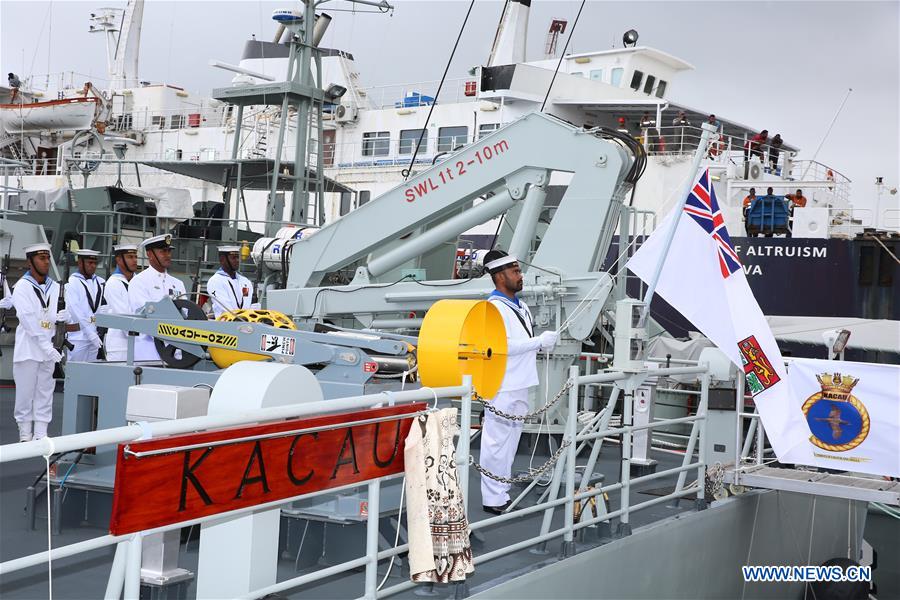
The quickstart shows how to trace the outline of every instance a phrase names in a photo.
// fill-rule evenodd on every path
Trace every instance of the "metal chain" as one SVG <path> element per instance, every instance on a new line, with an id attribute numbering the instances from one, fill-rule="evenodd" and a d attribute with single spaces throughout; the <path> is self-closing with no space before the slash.
<path id="1" fill-rule="evenodd" d="M 706 492 L 707 500 L 718 499 L 715 497 L 724 490 L 724 482 L 725 468 L 721 462 L 716 462 L 715 464 L 707 468 L 706 477 Z"/>
<path id="2" fill-rule="evenodd" d="M 469 456 L 469 464 L 475 468 L 478 472 L 487 477 L 501 483 L 508 484 L 527 483 L 541 476 L 549 470 L 559 460 L 562 455 L 564 450 L 570 445 L 570 441 L 564 440 L 558 449 L 544 464 L 537 468 L 530 469 L 527 475 L 516 477 L 504 477 L 491 472 L 475 461 L 473 456 Z"/>
<path id="3" fill-rule="evenodd" d="M 532 412 L 521 415 L 515 415 L 503 412 L 497 408 L 480 396 L 476 394 L 472 395 L 474 400 L 483 404 L 485 409 L 499 417 L 512 421 L 519 421 L 524 422 L 530 419 L 540 416 L 558 403 L 573 385 L 572 381 L 570 378 L 551 401 L 544 406 Z"/>

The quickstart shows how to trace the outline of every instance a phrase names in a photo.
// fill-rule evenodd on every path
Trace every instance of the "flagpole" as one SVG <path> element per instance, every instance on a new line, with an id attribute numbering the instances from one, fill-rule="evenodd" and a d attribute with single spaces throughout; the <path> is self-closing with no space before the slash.
<path id="1" fill-rule="evenodd" d="M 653 297 L 672 242 L 683 210 L 688 196 L 694 185 L 700 163 L 706 152 L 709 139 L 712 133 L 717 131 L 715 125 L 705 121 L 701 126 L 702 132 L 698 147 L 693 158 L 690 172 L 690 176 L 686 182 L 677 205 L 673 213 L 673 218 L 666 236 L 661 255 L 643 300 L 645 305 L 640 318 L 639 327 L 644 327 L 650 312 L 650 303 Z"/>

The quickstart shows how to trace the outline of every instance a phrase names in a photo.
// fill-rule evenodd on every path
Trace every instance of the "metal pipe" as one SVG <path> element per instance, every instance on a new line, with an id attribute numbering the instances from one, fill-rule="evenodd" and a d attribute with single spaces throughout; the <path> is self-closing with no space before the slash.
<path id="1" fill-rule="evenodd" d="M 425 318 L 414 318 L 412 319 L 374 319 L 368 329 L 420 329 Z"/>
<path id="2" fill-rule="evenodd" d="M 499 193 L 475 206 L 447 220 L 415 237 L 398 247 L 383 254 L 371 260 L 366 267 L 369 274 L 377 277 L 413 258 L 421 255 L 435 246 L 459 235 L 475 226 L 479 225 L 501 214 L 514 205 L 516 201 L 510 194 L 507 188 Z"/>
<path id="3" fill-rule="evenodd" d="M 119 600 L 122 594 L 125 575 L 125 564 L 127 553 L 128 542 L 121 542 L 117 545 L 110 573 L 110 575 L 104 597 L 105 600 Z"/>
<path id="4" fill-rule="evenodd" d="M 321 13 L 316 15 L 311 38 L 311 46 L 318 47 L 332 20 L 331 16 L 325 13 Z"/>
<path id="5" fill-rule="evenodd" d="M 742 444 L 743 420 L 741 416 L 743 407 L 744 393 L 744 377 L 739 375 L 737 378 L 737 384 L 735 394 L 735 423 L 734 468 L 739 468 L 743 452 L 741 448 Z"/>
<path id="6" fill-rule="evenodd" d="M 468 509 L 469 469 L 470 471 L 469 462 L 471 438 L 472 394 L 472 375 L 465 375 L 463 378 L 463 385 L 471 390 L 463 396 L 460 417 L 460 434 L 456 453 L 457 461 L 457 467 L 459 474 L 459 482 L 464 506 Z"/>
<path id="7" fill-rule="evenodd" d="M 694 418 L 696 419 L 692 427 L 689 440 L 686 448 L 682 466 L 688 465 L 695 449 L 705 416 L 701 416 L 698 409 L 698 413 Z M 708 390 L 709 378 L 707 374 L 702 380 L 701 397 L 701 407 L 703 404 L 703 398 L 708 395 Z M 681 472 L 679 476 L 674 492 L 678 492 L 682 490 L 686 479 L 686 472 Z M 698 475 L 698 480 L 701 478 Z"/>
<path id="8" fill-rule="evenodd" d="M 378 561 L 379 521 L 380 517 L 380 480 L 376 479 L 369 482 L 368 487 L 368 508 L 366 532 L 366 554 L 368 558 L 365 569 L 365 598 L 375 600 L 377 589 Z"/>
<path id="9" fill-rule="evenodd" d="M 356 559 L 315 571 L 311 573 L 280 582 L 266 587 L 255 590 L 245 596 L 239 597 L 243 600 L 247 600 L 259 598 L 294 588 L 354 569 L 365 566 L 369 560 L 368 557 L 361 557 Z"/>
<path id="10" fill-rule="evenodd" d="M 307 403 L 266 408 L 249 411 L 156 422 L 142 427 L 133 425 L 68 435 L 34 441 L 9 444 L 0 447 L 0 464 L 30 458 L 42 457 L 52 452 L 58 453 L 92 447 L 129 442 L 140 438 L 147 427 L 151 428 L 154 436 L 172 435 L 257 422 L 288 419 L 320 413 L 326 413 L 370 407 L 382 401 L 378 395 L 367 395 Z M 436 393 L 439 398 L 459 397 L 470 391 L 464 386 L 445 387 L 392 392 L 392 396 L 396 402 L 407 402 L 433 400 Z"/>
<path id="11" fill-rule="evenodd" d="M 142 534 L 138 533 L 133 535 L 128 544 L 125 569 L 124 592 L 123 596 L 125 600 L 139 600 L 140 596 L 142 543 L 143 539 Z"/>
<path id="12" fill-rule="evenodd" d="M 574 365 L 569 367 L 569 378 L 574 384 L 570 387 L 568 401 L 568 412 L 566 426 L 566 436 L 569 442 L 567 450 L 566 479 L 566 493 L 567 501 L 564 516 L 564 526 L 565 530 L 563 555 L 568 556 L 570 551 L 574 554 L 574 548 L 568 547 L 573 541 L 574 509 L 576 449 L 577 445 L 576 438 L 578 391 L 577 379 L 579 374 L 579 367 Z M 585 472 L 582 483 L 588 474 Z"/>
<path id="13" fill-rule="evenodd" d="M 593 443 L 590 455 L 586 464 L 584 473 L 579 490 L 582 491 L 586 489 L 588 485 L 588 479 L 594 468 L 598 459 L 602 447 L 603 437 L 600 437 Z M 599 427 L 607 428 L 613 411 L 622 388 L 615 387 L 612 392 L 608 401 L 604 414 L 605 419 L 601 419 Z M 581 443 L 588 443 L 586 441 Z"/>
<path id="14" fill-rule="evenodd" d="M 678 203 L 672 212 L 674 216 L 667 232 L 663 247 L 663 252 L 655 268 L 654 272 L 643 299 L 645 305 L 638 326 L 643 327 L 649 314 L 651 301 L 653 297 L 664 265 L 680 219 L 687 197 L 694 185 L 694 180 L 701 161 L 706 152 L 707 145 L 709 138 L 716 130 L 715 126 L 709 123 L 702 123 L 702 133 L 697 150 L 695 152 L 689 172 L 690 175 L 684 186 Z"/>
<path id="15" fill-rule="evenodd" d="M 612 428 L 578 437 L 576 439 L 580 441 L 590 440 L 624 433 L 628 431 L 632 432 L 644 429 L 649 429 L 676 424 L 695 422 L 699 417 L 695 415 L 692 416 L 656 421 L 642 425 L 635 425 Z"/>
<path id="16" fill-rule="evenodd" d="M 244 443 L 250 441 L 294 436 L 300 434 L 331 430 L 377 423 L 382 423 L 416 417 L 422 412 L 412 412 L 393 416 L 359 420 L 314 427 L 309 427 L 236 438 L 170 447 L 140 452 L 130 451 L 127 446 L 123 451 L 125 454 L 133 456 L 138 459 L 145 457 L 171 453 L 188 451 L 201 448 L 207 448 Z"/>
<path id="17" fill-rule="evenodd" d="M 509 255 L 525 260 L 530 260 L 530 252 L 538 222 L 547 194 L 545 189 L 536 185 L 530 185 L 525 197 L 508 250 Z M 545 177 L 545 181 L 550 181 L 549 173 Z"/>
<path id="18" fill-rule="evenodd" d="M 702 503 L 705 499 L 705 475 L 707 460 L 705 443 L 706 437 L 707 412 L 710 377 L 708 372 L 701 376 L 701 391 L 700 402 L 697 412 L 697 416 L 701 417 L 699 421 L 699 439 L 700 445 L 699 458 L 704 467 L 698 468 L 697 476 L 698 486 L 697 500 Z M 689 459 L 691 455 L 686 450 L 685 455 L 686 460 L 684 464 L 689 464 Z"/>
<path id="19" fill-rule="evenodd" d="M 279 24 L 275 34 L 273 38 L 272 43 L 277 44 L 279 43 L 284 32 L 286 28 L 284 24 Z"/>
<path id="20" fill-rule="evenodd" d="M 483 299 L 493 288 L 488 281 L 483 287 L 476 287 L 455 290 L 448 289 L 444 286 L 435 285 L 436 290 L 424 290 L 412 292 L 386 292 L 384 296 L 385 302 L 396 302 L 403 303 L 453 298 L 476 298 Z M 538 285 L 536 286 L 526 286 L 518 296 L 532 297 L 543 294 L 555 294 L 560 290 L 560 286 L 546 285 Z"/>
<path id="21" fill-rule="evenodd" d="M 622 491 L 620 495 L 620 507 L 623 512 L 619 522 L 626 527 L 629 527 L 630 487 L 630 472 L 633 437 L 631 429 L 627 429 L 623 434 L 622 441 L 622 452 L 621 473 L 620 480 L 623 484 Z M 634 387 L 629 385 L 624 394 L 623 401 L 623 424 L 627 428 L 633 427 L 633 415 Z"/>

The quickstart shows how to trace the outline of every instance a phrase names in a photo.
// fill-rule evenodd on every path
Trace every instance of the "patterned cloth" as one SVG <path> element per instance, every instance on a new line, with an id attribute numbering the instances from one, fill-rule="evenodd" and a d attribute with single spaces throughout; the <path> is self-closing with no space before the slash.
<path id="1" fill-rule="evenodd" d="M 460 489 L 455 455 L 454 436 L 458 434 L 457 408 L 446 408 L 421 416 L 410 430 L 405 442 L 406 500 L 410 552 L 409 556 L 411 580 L 415 582 L 430 582 L 445 583 L 465 580 L 467 575 L 474 572 L 473 556 L 469 539 L 469 529 L 464 502 Z"/>

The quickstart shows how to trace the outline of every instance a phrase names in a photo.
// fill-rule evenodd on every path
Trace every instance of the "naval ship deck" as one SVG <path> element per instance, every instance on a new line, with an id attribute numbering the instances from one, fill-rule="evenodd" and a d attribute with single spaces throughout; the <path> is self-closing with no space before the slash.
<path id="1" fill-rule="evenodd" d="M 0 527 L 3 533 L 0 555 L 1 562 L 47 549 L 46 498 L 38 498 L 36 528 L 31 531 L 25 512 L 25 489 L 45 468 L 43 460 L 34 459 L 4 464 L 0 473 Z M 73 557 L 53 561 L 53 598 L 103 598 L 116 546 L 111 546 Z M 468 592 L 474 594 L 542 566 L 557 562 L 561 539 L 557 538 L 548 542 L 546 554 L 536 554 L 527 549 L 477 565 L 475 572 L 467 581 Z M 474 556 L 536 536 L 540 529 L 543 511 L 475 533 L 472 539 Z M 364 573 L 361 569 L 356 572 L 338 575 L 280 595 L 291 598 L 356 598 L 362 593 Z M 47 565 L 42 565 L 0 577 L 0 591 L 5 598 L 47 598 Z M 633 513 L 631 523 L 636 528 L 683 513 L 695 511 L 695 502 L 689 498 L 680 502 L 678 507 L 664 503 Z M 12 443 L 18 433 L 11 416 L 15 391 L 9 385 L 0 390 L 0 444 Z M 54 548 L 108 533 L 98 526 L 82 525 L 77 527 L 64 526 L 60 534 L 53 536 Z M 188 540 L 187 528 L 183 529 L 179 563 L 180 567 L 196 572 L 200 528 L 194 527 Z M 617 481 L 620 467 L 620 446 L 611 444 L 604 448 L 594 472 L 603 474 L 606 481 Z M 636 485 L 632 489 L 632 502 L 637 503 L 654 497 L 646 492 L 674 486 L 677 474 Z M 295 569 L 296 553 L 282 553 L 278 567 L 278 580 L 284 580 L 317 570 L 320 566 Z M 468 519 L 473 522 L 493 516 L 481 511 L 478 473 L 470 470 L 471 506 Z M 600 539 L 598 531 L 590 529 L 576 542 L 579 553 L 609 541 L 608 537 Z M 527 469 L 531 454 L 523 435 L 523 442 L 513 467 L 514 471 Z M 661 470 L 678 466 L 682 460 L 678 455 L 655 452 Z M 408 580 L 408 572 L 395 566 L 384 588 Z M 455 597 L 457 586 L 436 586 L 428 595 L 434 597 Z M 420 597 L 429 589 L 421 586 L 395 595 L 402 599 Z M 347 551 L 337 562 L 365 554 L 365 537 L 363 531 L 358 552 Z M 551 530 L 563 526 L 563 510 L 556 510 Z M 54 403 L 54 415 L 62 415 L 62 394 L 57 392 Z M 530 506 L 536 502 L 540 492 L 533 491 L 520 506 Z M 548 457 L 539 455 L 546 443 L 542 437 L 535 464 L 541 463 Z M 618 491 L 609 494 L 611 508 L 619 505 Z M 58 418 L 50 427 L 50 436 L 60 434 Z M 388 560 L 383 560 L 379 569 L 379 581 L 385 576 Z M 193 581 L 187 588 L 187 598 L 194 597 Z M 393 530 L 386 534 L 393 541 Z M 306 562 L 308 551 L 300 559 Z M 293 524 L 292 530 L 304 529 Z M 477 441 L 472 448 L 477 453 Z"/>

